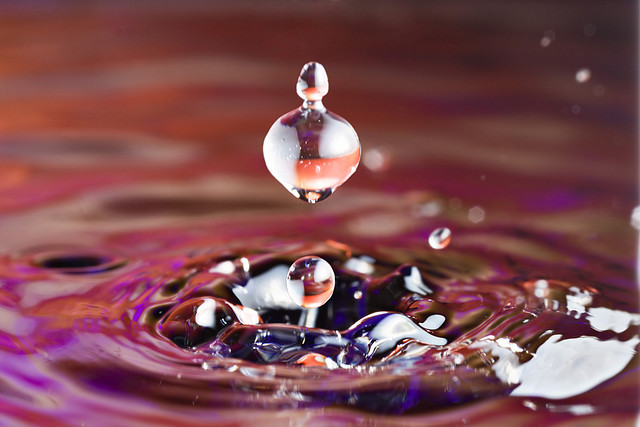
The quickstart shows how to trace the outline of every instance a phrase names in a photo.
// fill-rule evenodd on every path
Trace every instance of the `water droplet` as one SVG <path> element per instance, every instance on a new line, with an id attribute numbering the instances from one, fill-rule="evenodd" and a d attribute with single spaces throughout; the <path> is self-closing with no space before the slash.
<path id="1" fill-rule="evenodd" d="M 545 31 L 540 43 L 542 47 L 548 47 L 555 39 L 555 34 L 552 30 L 549 30 Z"/>
<path id="2" fill-rule="evenodd" d="M 290 297 L 297 305 L 307 308 L 314 308 L 319 307 L 326 303 L 332 295 L 335 287 L 335 275 L 329 263 L 321 258 L 313 256 L 308 256 L 299 259 L 292 264 L 288 272 L 286 280 L 287 288 Z"/>
<path id="3" fill-rule="evenodd" d="M 579 70 L 578 70 L 575 76 L 576 81 L 579 83 L 585 83 L 589 80 L 591 76 L 591 71 L 587 68 L 583 68 Z"/>
<path id="4" fill-rule="evenodd" d="M 633 209 L 631 217 L 631 225 L 638 230 L 640 230 L 640 206 L 638 206 Z"/>
<path id="5" fill-rule="evenodd" d="M 272 126 L 264 139 L 263 152 L 266 165 L 271 174 L 296 197 L 311 203 L 315 203 L 328 197 L 354 173 L 360 161 L 360 144 L 355 130 L 345 119 L 327 110 L 322 103 L 322 98 L 327 94 L 329 86 L 326 71 L 320 63 L 309 62 L 302 69 L 296 87 L 297 94 L 304 100 L 302 106 L 282 116 Z"/>
<path id="6" fill-rule="evenodd" d="M 430 246 L 435 249 L 442 249 L 446 248 L 449 244 L 451 240 L 451 230 L 445 227 L 441 227 L 434 230 L 430 235 L 428 241 Z"/>
<path id="7" fill-rule="evenodd" d="M 364 152 L 363 157 L 363 162 L 365 166 L 369 169 L 374 172 L 380 172 L 384 171 L 388 169 L 390 165 L 390 154 L 388 150 L 384 148 L 374 148 Z"/>
<path id="8" fill-rule="evenodd" d="M 478 206 L 474 206 L 469 210 L 468 215 L 469 220 L 473 223 L 477 223 L 482 222 L 485 218 L 485 210 Z"/>

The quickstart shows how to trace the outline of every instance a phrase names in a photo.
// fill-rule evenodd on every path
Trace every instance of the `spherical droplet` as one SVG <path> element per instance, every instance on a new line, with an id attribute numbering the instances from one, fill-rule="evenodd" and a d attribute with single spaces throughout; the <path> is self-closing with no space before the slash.
<path id="1" fill-rule="evenodd" d="M 354 173 L 359 163 L 361 150 L 357 134 L 351 125 L 343 118 L 327 110 L 322 103 L 322 98 L 328 91 L 328 81 L 326 72 L 320 63 L 310 62 L 302 69 L 296 88 L 297 92 L 304 100 L 302 106 L 282 116 L 272 126 L 264 139 L 263 152 L 266 165 L 271 174 L 296 197 L 311 203 L 315 203 L 328 197 Z"/>
<path id="2" fill-rule="evenodd" d="M 546 31 L 545 31 L 543 36 L 540 42 L 541 46 L 546 48 L 547 47 L 555 40 L 555 32 L 551 31 L 552 30 L 548 30 Z"/>
<path id="3" fill-rule="evenodd" d="M 468 212 L 468 217 L 471 222 L 475 224 L 482 222 L 485 218 L 485 213 L 484 209 L 479 206 L 475 206 L 471 208 L 470 208 Z"/>
<path id="4" fill-rule="evenodd" d="M 430 235 L 428 241 L 430 246 L 435 249 L 441 249 L 446 248 L 449 244 L 451 240 L 451 230 L 445 227 L 441 227 L 434 230 Z"/>
<path id="5" fill-rule="evenodd" d="M 365 166 L 369 169 L 374 172 L 380 172 L 384 171 L 388 169 L 390 165 L 390 155 L 388 150 L 384 148 L 374 148 L 367 151 L 363 154 L 363 162 Z"/>
<path id="6" fill-rule="evenodd" d="M 576 81 L 579 83 L 585 83 L 589 80 L 591 76 L 591 71 L 587 68 L 583 68 L 579 70 L 578 70 L 575 76 Z"/>
<path id="7" fill-rule="evenodd" d="M 287 290 L 291 299 L 297 304 L 302 307 L 309 308 L 314 308 L 319 307 L 326 303 L 332 295 L 335 287 L 335 275 L 329 263 L 321 258 L 313 256 L 308 256 L 299 259 L 292 264 L 288 272 L 286 280 Z"/>

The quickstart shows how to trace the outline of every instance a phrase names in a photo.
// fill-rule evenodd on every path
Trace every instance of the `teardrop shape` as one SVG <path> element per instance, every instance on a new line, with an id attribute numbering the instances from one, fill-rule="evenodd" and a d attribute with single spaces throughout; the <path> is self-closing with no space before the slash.
<path id="1" fill-rule="evenodd" d="M 265 138 L 263 152 L 267 168 L 276 179 L 296 197 L 311 203 L 315 203 L 328 197 L 354 173 L 359 163 L 361 150 L 357 134 L 351 125 L 343 118 L 327 110 L 322 103 L 322 98 L 328 91 L 328 79 L 324 66 L 315 62 L 310 62 L 303 67 L 296 86 L 297 93 L 304 100 L 302 106 L 280 117 L 271 127 Z"/>

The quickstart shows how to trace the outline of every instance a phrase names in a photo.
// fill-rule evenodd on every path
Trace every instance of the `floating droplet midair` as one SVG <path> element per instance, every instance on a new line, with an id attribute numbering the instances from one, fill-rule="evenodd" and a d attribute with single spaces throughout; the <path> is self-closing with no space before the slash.
<path id="1" fill-rule="evenodd" d="M 321 258 L 313 256 L 308 256 L 299 259 L 292 264 L 288 272 L 286 280 L 287 288 L 290 297 L 297 305 L 307 308 L 316 308 L 321 306 L 327 302 L 332 295 L 335 287 L 335 275 L 333 270 L 329 263 Z"/>
<path id="2" fill-rule="evenodd" d="M 451 233 L 450 229 L 445 227 L 441 227 L 434 230 L 430 235 L 428 241 L 431 247 L 435 249 L 442 249 L 448 246 L 451 240 Z"/>
<path id="3" fill-rule="evenodd" d="M 315 203 L 328 197 L 354 173 L 359 163 L 361 150 L 357 134 L 351 125 L 343 118 L 327 110 L 321 100 L 328 92 L 329 87 L 327 74 L 323 66 L 316 62 L 309 62 L 302 69 L 296 87 L 297 93 L 303 100 L 302 106 L 282 116 L 272 126 L 264 139 L 263 152 L 267 167 L 273 176 L 296 197 L 311 203 Z"/>

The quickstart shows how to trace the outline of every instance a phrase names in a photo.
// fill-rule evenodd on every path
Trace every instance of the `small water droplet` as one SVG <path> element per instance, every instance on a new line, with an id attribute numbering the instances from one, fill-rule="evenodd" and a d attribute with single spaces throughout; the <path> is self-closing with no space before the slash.
<path id="1" fill-rule="evenodd" d="M 579 83 L 585 83 L 589 80 L 591 76 L 591 71 L 587 68 L 583 68 L 579 70 L 578 70 L 575 76 L 576 81 Z"/>
<path id="2" fill-rule="evenodd" d="M 387 149 L 381 148 L 374 148 L 364 152 L 363 157 L 363 162 L 366 167 L 370 170 L 374 172 L 380 172 L 384 171 L 388 169 L 390 165 L 390 154 Z"/>
<path id="3" fill-rule="evenodd" d="M 328 92 L 328 79 L 324 67 L 316 62 L 309 62 L 302 69 L 296 87 L 297 94 L 304 100 L 302 106 L 282 116 L 272 126 L 264 139 L 263 152 L 267 168 L 274 177 L 297 198 L 313 204 L 328 197 L 354 173 L 359 163 L 361 150 L 357 134 L 351 125 L 343 118 L 327 110 L 321 100 Z"/>
<path id="4" fill-rule="evenodd" d="M 451 230 L 445 227 L 441 227 L 434 230 L 430 235 L 428 241 L 430 246 L 435 249 L 441 249 L 446 248 L 449 244 L 451 240 Z"/>
<path id="5" fill-rule="evenodd" d="M 307 308 L 314 308 L 319 307 L 326 303 L 332 295 L 335 287 L 335 275 L 329 263 L 321 258 L 313 256 L 307 256 L 297 260 L 291 265 L 286 278 L 287 290 L 291 299 L 299 306 Z"/>
<path id="6" fill-rule="evenodd" d="M 473 223 L 477 223 L 482 222 L 485 218 L 485 210 L 478 206 L 474 206 L 469 210 L 468 215 L 469 220 Z"/>
<path id="7" fill-rule="evenodd" d="M 638 230 L 640 230 L 640 206 L 638 206 L 633 209 L 631 219 L 631 225 Z"/>
<path id="8" fill-rule="evenodd" d="M 580 105 L 575 104 L 571 106 L 571 112 L 574 114 L 579 114 L 581 112 L 581 108 Z"/>
<path id="9" fill-rule="evenodd" d="M 555 34 L 552 30 L 549 30 L 545 31 L 540 43 L 542 47 L 548 47 L 555 39 Z"/>

